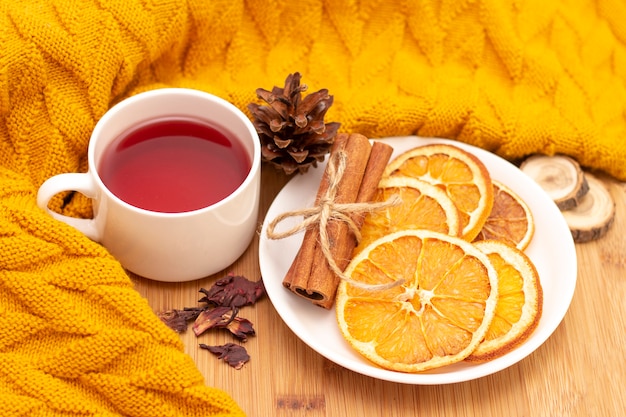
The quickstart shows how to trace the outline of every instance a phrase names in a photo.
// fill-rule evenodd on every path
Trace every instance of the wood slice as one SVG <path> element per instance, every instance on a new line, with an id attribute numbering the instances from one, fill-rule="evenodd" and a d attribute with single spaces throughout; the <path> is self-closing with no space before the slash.
<path id="1" fill-rule="evenodd" d="M 556 203 L 560 210 L 569 210 L 577 206 L 589 189 L 584 173 L 577 161 L 569 157 L 562 155 L 549 156 L 543 155 L 533 155 L 522 162 L 520 169 L 540 185 Z"/>
<path id="2" fill-rule="evenodd" d="M 588 192 L 573 209 L 562 212 L 568 224 L 575 242 L 580 243 L 587 242 L 604 236 L 611 226 L 614 220 L 615 212 L 615 202 L 605 185 L 597 178 L 589 173 L 585 173 L 589 188 Z"/>

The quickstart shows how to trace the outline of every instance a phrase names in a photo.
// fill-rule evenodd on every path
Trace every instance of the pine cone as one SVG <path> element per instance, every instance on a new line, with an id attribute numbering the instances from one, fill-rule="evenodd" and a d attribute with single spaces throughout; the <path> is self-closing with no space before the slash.
<path id="1" fill-rule="evenodd" d="M 284 88 L 274 87 L 271 92 L 261 88 L 256 90 L 257 96 L 269 105 L 248 104 L 248 108 L 253 116 L 253 122 L 261 140 L 262 160 L 270 163 L 290 176 L 296 171 L 304 174 L 310 166 L 317 167 L 317 162 L 321 162 L 329 152 L 339 127 L 340 123 L 325 123 L 324 118 L 327 111 L 333 103 L 333 96 L 329 95 L 327 89 L 322 89 L 303 98 L 301 93 L 307 90 L 306 84 L 300 84 L 301 74 L 297 72 L 287 77 Z"/>

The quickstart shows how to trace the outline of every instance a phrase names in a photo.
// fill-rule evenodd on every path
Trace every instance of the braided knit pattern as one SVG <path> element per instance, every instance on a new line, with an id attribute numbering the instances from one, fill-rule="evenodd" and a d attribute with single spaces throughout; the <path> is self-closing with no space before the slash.
<path id="1" fill-rule="evenodd" d="M 584 166 L 603 170 L 626 181 L 626 88 L 626 6 L 622 0 L 460 0 L 456 1 L 302 0 L 297 2 L 222 0 L 16 0 L 0 2 L 0 364 L 0 416 L 78 415 L 93 416 L 233 416 L 243 414 L 227 393 L 206 386 L 191 358 L 184 354 L 179 337 L 161 324 L 119 264 L 104 249 L 65 224 L 55 221 L 34 205 L 38 186 L 49 177 L 62 172 L 85 172 L 88 140 L 95 123 L 115 102 L 141 91 L 162 87 L 187 87 L 207 91 L 229 100 L 246 112 L 246 104 L 256 100 L 255 88 L 281 86 L 288 74 L 299 70 L 310 91 L 327 87 L 336 99 L 326 119 L 343 123 L 341 130 L 376 137 L 413 134 L 451 138 L 470 143 L 512 160 L 533 153 L 563 153 L 575 157 Z M 54 198 L 52 208 L 67 215 L 91 216 L 91 203 L 79 194 Z"/>
<path id="2" fill-rule="evenodd" d="M 0 416 L 243 416 L 243 412 L 227 393 L 207 386 L 191 357 L 185 354 L 179 337 L 159 321 L 146 301 L 135 290 L 125 271 L 103 248 L 36 208 L 36 189 L 49 175 L 86 170 L 86 148 L 93 125 L 114 102 L 141 89 L 158 88 L 164 74 L 180 73 L 180 62 L 190 39 L 189 9 L 184 1 L 164 1 L 153 5 L 135 0 L 103 1 L 18 1 L 0 3 L 0 364 Z M 86 198 L 76 198 L 63 210 L 63 197 L 53 203 L 66 214 L 89 215 L 91 208 Z"/>

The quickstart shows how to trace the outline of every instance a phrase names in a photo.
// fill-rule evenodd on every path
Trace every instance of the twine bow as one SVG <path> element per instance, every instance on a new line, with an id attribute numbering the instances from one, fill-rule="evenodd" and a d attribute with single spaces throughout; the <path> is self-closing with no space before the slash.
<path id="1" fill-rule="evenodd" d="M 320 243 L 321 248 L 331 270 L 341 279 L 357 287 L 370 290 L 385 290 L 401 284 L 404 280 L 400 280 L 387 284 L 372 285 L 353 280 L 344 274 L 333 259 L 327 228 L 329 221 L 334 220 L 342 221 L 346 223 L 358 243 L 361 239 L 360 229 L 352 218 L 351 215 L 371 212 L 399 204 L 401 200 L 398 195 L 393 195 L 385 202 L 345 203 L 337 203 L 336 199 L 340 182 L 345 172 L 347 161 L 347 155 L 342 151 L 333 154 L 328 163 L 327 169 L 329 185 L 326 191 L 320 198 L 317 206 L 281 213 L 268 224 L 267 235 L 269 239 L 282 239 L 319 224 Z M 303 216 L 303 221 L 283 232 L 276 232 L 275 229 L 278 224 L 289 217 L 298 217 Z"/>

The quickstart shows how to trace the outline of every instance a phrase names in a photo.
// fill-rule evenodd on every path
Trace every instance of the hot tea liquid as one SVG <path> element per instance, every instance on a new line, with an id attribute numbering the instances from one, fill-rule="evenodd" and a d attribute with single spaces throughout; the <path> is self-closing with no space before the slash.
<path id="1" fill-rule="evenodd" d="M 251 167 L 251 161 L 240 142 L 230 134 L 217 129 L 210 125 L 193 119 L 167 118 L 152 121 L 131 129 L 112 142 L 103 154 L 98 170 L 100 177 L 110 191 L 124 201 L 134 206 L 148 210 L 162 212 L 184 212 L 203 208 L 224 199 L 243 183 Z"/>

